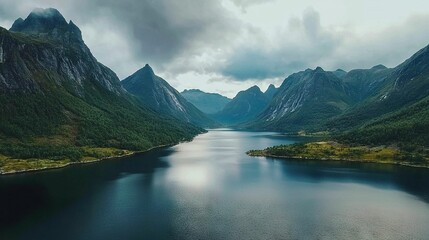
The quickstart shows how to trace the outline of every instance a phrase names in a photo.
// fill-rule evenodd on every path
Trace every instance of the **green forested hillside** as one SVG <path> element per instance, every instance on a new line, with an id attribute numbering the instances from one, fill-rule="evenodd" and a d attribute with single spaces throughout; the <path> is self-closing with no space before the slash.
<path id="1" fill-rule="evenodd" d="M 337 138 L 342 141 L 352 143 L 357 143 L 373 145 L 386 144 L 399 144 L 400 147 L 411 148 L 417 148 L 423 146 L 429 146 L 429 98 L 425 98 L 425 99 L 409 107 L 407 107 L 373 120 L 369 120 L 368 123 L 356 129 L 351 130 L 341 134 Z"/>
<path id="2" fill-rule="evenodd" d="M 72 22 L 67 23 L 56 9 L 46 9 L 29 15 L 27 19 L 14 24 L 13 31 L 0 28 L 0 47 L 2 51 L 0 63 L 0 172 L 43 168 L 57 166 L 51 160 L 58 161 L 60 167 L 70 161 L 84 161 L 102 157 L 122 155 L 131 151 L 142 151 L 156 146 L 170 144 L 189 139 L 205 130 L 195 126 L 156 114 L 152 111 L 139 105 L 136 99 L 123 89 L 115 73 L 97 61 L 83 42 L 80 31 Z"/>

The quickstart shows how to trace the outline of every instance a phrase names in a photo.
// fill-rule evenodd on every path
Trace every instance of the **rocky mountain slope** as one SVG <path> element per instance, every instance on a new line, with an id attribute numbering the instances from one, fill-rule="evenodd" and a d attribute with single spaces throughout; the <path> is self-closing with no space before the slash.
<path id="1" fill-rule="evenodd" d="M 370 69 L 359 69 L 348 72 L 341 70 L 327 72 L 320 68 L 313 70 L 308 70 L 294 74 L 285 79 L 278 92 L 265 110 L 252 121 L 248 122 L 243 126 L 255 129 L 274 130 L 288 132 L 309 131 L 307 132 L 327 131 L 338 136 L 344 141 L 360 143 L 380 144 L 409 143 L 427 146 L 429 133 L 428 109 L 429 95 L 429 46 L 427 46 L 400 65 L 392 69 L 379 64 Z"/>
<path id="2" fill-rule="evenodd" d="M 350 91 L 344 82 L 333 73 L 325 71 L 319 67 L 314 70 L 308 69 L 305 71 L 293 74 L 284 80 L 283 84 L 279 87 L 278 92 L 271 101 L 269 105 L 254 121 L 250 122 L 247 126 L 251 128 L 258 129 L 289 131 L 310 130 L 317 129 L 323 121 L 339 114 L 349 107 L 351 103 L 350 96 Z"/>
<path id="3" fill-rule="evenodd" d="M 161 117 L 149 109 L 139 106 L 136 99 L 123 89 L 115 73 L 97 61 L 83 41 L 79 28 L 71 21 L 67 23 L 63 16 L 55 9 L 36 9 L 25 20 L 17 19 L 10 30 L 0 28 L 0 118 L 0 160 L 9 159 L 26 159 L 30 158 L 79 161 L 83 158 L 100 157 L 101 148 L 108 148 L 134 150 L 145 150 L 158 145 L 175 143 L 190 138 L 204 130 L 192 125 L 179 122 L 167 117 Z"/>
<path id="4" fill-rule="evenodd" d="M 212 127 L 217 125 L 215 121 L 211 119 L 189 102 L 175 89 L 171 86 L 163 79 L 155 75 L 152 69 L 148 64 L 141 69 L 125 79 L 121 82 L 124 88 L 129 92 L 137 97 L 143 105 L 150 108 L 156 112 L 168 115 L 178 119 L 182 121 L 191 123 L 205 127 Z"/>

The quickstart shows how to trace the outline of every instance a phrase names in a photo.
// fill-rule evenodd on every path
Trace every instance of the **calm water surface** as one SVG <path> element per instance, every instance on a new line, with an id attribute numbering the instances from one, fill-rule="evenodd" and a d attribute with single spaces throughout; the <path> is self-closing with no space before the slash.
<path id="1" fill-rule="evenodd" d="M 287 161 L 262 158 L 252 158 L 245 155 L 246 150 L 264 148 L 272 145 L 292 143 L 299 140 L 278 135 L 274 133 L 261 133 L 224 130 L 215 130 L 199 136 L 192 142 L 127 158 L 36 173 L 0 177 L 0 239 L 202 239 L 429 239 L 429 170 L 371 164 Z"/>

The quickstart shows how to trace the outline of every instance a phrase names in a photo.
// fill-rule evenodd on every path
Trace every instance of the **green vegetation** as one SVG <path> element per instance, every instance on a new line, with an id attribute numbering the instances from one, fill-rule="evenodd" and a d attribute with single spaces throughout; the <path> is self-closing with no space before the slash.
<path id="1" fill-rule="evenodd" d="M 272 147 L 262 150 L 252 150 L 247 152 L 248 155 L 253 156 L 261 156 L 282 158 L 301 159 L 324 160 L 334 160 L 355 161 L 370 162 L 394 164 L 400 164 L 410 166 L 414 166 L 429 167 L 429 150 L 423 150 L 420 152 L 400 150 L 399 148 L 382 146 L 372 147 L 357 145 L 347 145 L 334 142 L 314 142 L 310 143 L 303 143 L 288 145 L 283 145 Z"/>
<path id="2" fill-rule="evenodd" d="M 115 96 L 103 97 L 93 94 L 90 100 L 85 100 L 62 91 L 49 97 L 34 93 L 31 97 L 27 94 L 0 95 L 0 101 L 3 107 L 0 111 L 0 154 L 7 158 L 2 160 L 0 171 L 8 171 L 62 166 L 74 162 L 79 162 L 89 158 L 98 158 L 124 155 L 122 151 L 143 151 L 156 146 L 172 144 L 191 139 L 203 130 L 193 126 L 166 118 L 159 117 L 147 110 L 138 107 L 126 100 Z M 99 151 L 86 150 L 91 149 L 110 148 L 118 150 L 103 154 Z M 35 159 L 44 159 L 39 164 Z M 112 100 L 106 103 L 106 99 Z"/>
<path id="3" fill-rule="evenodd" d="M 336 137 L 337 140 L 346 143 L 358 143 L 366 145 L 389 144 L 397 144 L 402 149 L 417 151 L 425 146 L 429 146 L 429 98 L 427 98 L 409 107 L 407 107 L 381 118 L 377 119 L 362 127 L 343 133 Z"/>
<path id="4" fill-rule="evenodd" d="M 85 163 L 110 158 L 128 155 L 133 153 L 132 151 L 110 148 L 71 147 L 65 146 L 54 146 L 56 147 L 42 146 L 25 147 L 20 146 L 18 147 L 14 146 L 11 148 L 5 150 L 11 157 L 0 155 L 0 173 L 12 173 L 30 171 L 44 169 L 57 168 L 64 167 L 71 164 L 78 163 Z M 14 152 L 8 152 L 12 150 Z"/>
<path id="5" fill-rule="evenodd" d="M 78 41 L 68 44 L 45 37 L 10 32 L 0 28 L 0 38 L 4 39 L 2 43 L 7 56 L 6 62 L 0 63 L 0 76 L 6 76 L 5 80 L 0 82 L 0 173 L 59 167 L 74 163 L 89 161 L 106 157 L 121 156 L 132 152 L 143 151 L 159 146 L 168 145 L 190 140 L 197 134 L 204 132 L 201 128 L 154 112 L 144 107 L 132 96 L 123 90 L 117 77 L 111 70 L 97 62 L 83 42 Z"/>

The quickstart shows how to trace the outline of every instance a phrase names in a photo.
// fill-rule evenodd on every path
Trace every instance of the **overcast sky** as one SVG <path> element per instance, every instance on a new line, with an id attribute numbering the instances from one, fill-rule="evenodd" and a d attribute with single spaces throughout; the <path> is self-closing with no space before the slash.
<path id="1" fill-rule="evenodd" d="M 378 64 L 394 67 L 420 49 L 429 44 L 429 0 L 390 1 L 385 0 L 222 0 L 62 0 L 0 0 L 0 26 L 7 28 L 19 17 L 25 18 L 35 7 L 53 7 L 58 9 L 67 20 L 73 20 L 82 30 L 83 38 L 97 59 L 115 71 L 121 79 L 130 75 L 147 63 L 151 65 L 157 74 L 165 79 L 180 91 L 189 88 L 197 88 L 210 92 L 218 92 L 232 98 L 239 91 L 257 84 L 263 91 L 272 82 L 278 87 L 286 76 L 294 72 L 320 66 L 326 70 L 368 68 Z"/>

